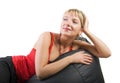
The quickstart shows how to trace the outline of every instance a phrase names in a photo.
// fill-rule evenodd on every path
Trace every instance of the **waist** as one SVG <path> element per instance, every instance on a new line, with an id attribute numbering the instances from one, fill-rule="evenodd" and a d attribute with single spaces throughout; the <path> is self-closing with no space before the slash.
<path id="1" fill-rule="evenodd" d="M 27 56 L 23 55 L 12 56 L 12 60 L 15 67 L 16 72 L 18 80 L 20 80 L 27 81 L 29 78 L 35 74 L 35 52 L 36 52 L 33 48 L 32 50 Z"/>

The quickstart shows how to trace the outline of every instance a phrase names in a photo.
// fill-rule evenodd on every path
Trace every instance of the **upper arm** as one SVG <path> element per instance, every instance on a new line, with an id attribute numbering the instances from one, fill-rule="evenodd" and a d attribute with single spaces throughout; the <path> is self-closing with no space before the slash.
<path id="1" fill-rule="evenodd" d="M 41 34 L 37 42 L 36 43 L 36 50 L 35 61 L 35 65 L 36 73 L 41 71 L 39 70 L 46 65 L 47 63 L 48 65 L 48 60 L 49 48 L 51 40 L 51 36 L 49 32 L 43 32 L 45 33 Z"/>

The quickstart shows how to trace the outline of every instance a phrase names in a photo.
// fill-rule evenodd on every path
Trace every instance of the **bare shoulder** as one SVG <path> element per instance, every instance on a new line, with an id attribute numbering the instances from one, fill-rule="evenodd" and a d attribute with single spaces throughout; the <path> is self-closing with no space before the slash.
<path id="1" fill-rule="evenodd" d="M 50 43 L 51 42 L 52 35 L 54 36 L 54 39 L 56 39 L 59 38 L 59 36 L 60 34 L 59 33 L 54 33 L 54 32 L 44 32 L 39 36 L 39 41 L 43 40 L 42 41 L 45 41 Z M 51 35 L 51 33 L 53 34 Z M 49 41 L 50 41 L 50 42 Z"/>
<path id="2" fill-rule="evenodd" d="M 42 32 L 44 33 L 40 34 L 40 36 L 39 36 L 37 41 L 36 42 L 34 46 L 34 48 L 37 48 L 37 45 L 38 47 L 40 43 L 48 45 L 49 43 L 50 45 L 51 37 L 50 32 Z"/>
<path id="3" fill-rule="evenodd" d="M 40 34 L 39 38 L 44 38 L 42 39 L 46 38 L 49 38 L 50 36 L 50 32 L 42 32 L 44 33 Z"/>

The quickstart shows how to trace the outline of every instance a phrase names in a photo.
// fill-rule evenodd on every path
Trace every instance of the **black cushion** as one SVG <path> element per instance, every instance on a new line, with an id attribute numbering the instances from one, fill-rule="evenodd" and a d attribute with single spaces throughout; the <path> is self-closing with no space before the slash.
<path id="1" fill-rule="evenodd" d="M 82 49 L 77 49 L 79 50 L 73 50 L 75 51 L 68 52 L 62 55 L 56 59 L 56 61 L 61 59 L 67 56 L 69 56 L 76 52 L 81 51 L 85 51 L 87 53 L 91 54 L 93 58 L 93 62 L 89 65 L 79 64 L 71 64 L 58 73 L 44 80 L 38 80 L 35 74 L 31 79 L 29 79 L 27 83 L 104 83 L 104 80 L 100 65 L 99 60 L 100 59 L 94 56 L 94 55 L 90 53 L 86 50 Z M 63 64 L 65 63 L 60 63 Z"/>

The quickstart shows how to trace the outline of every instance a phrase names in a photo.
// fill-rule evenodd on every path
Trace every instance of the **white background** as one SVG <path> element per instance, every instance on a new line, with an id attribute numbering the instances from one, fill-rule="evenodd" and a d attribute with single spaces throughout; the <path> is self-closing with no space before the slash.
<path id="1" fill-rule="evenodd" d="M 120 19 L 119 0 L 62 0 L 18 0 L 1 0 L 0 3 L 0 57 L 4 56 L 19 55 L 26 55 L 29 53 L 37 39 L 42 32 L 47 31 L 59 32 L 60 25 L 62 17 L 63 14 L 65 10 L 72 8 L 77 8 L 83 11 L 87 16 L 89 20 L 89 28 L 91 32 L 92 32 L 102 40 L 108 45 L 112 52 L 112 56 L 109 58 L 104 58 L 100 59 L 100 61 L 102 69 L 106 83 L 118 83 L 119 81 L 120 68 L 119 64 L 120 62 L 119 57 L 120 51 L 119 47 L 120 45 L 120 41 L 118 35 L 120 35 L 120 30 L 119 32 L 120 24 Z"/>

